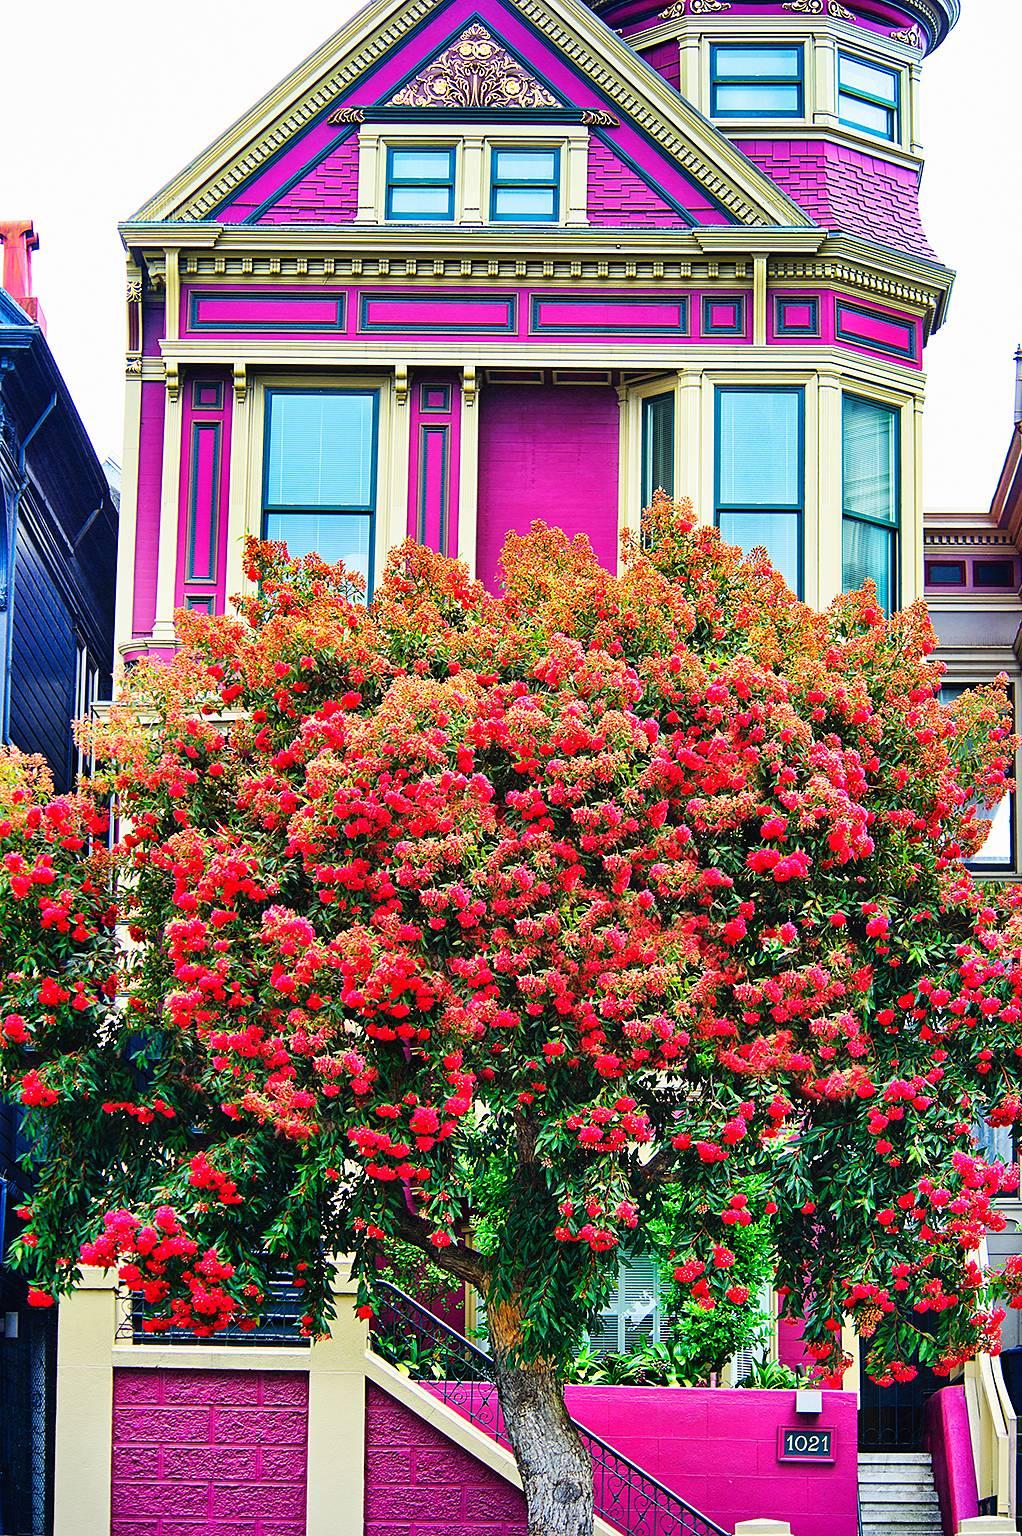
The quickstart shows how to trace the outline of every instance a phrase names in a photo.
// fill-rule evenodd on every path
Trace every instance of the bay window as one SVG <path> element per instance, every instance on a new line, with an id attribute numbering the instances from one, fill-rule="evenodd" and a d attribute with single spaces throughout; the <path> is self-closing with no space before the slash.
<path id="1" fill-rule="evenodd" d="M 979 820 L 987 822 L 989 830 L 986 840 L 981 848 L 968 862 L 968 867 L 976 872 L 1007 873 L 1015 869 L 1015 795 L 1006 793 L 993 809 L 974 799 L 972 805 Z M 944 684 L 940 690 L 940 701 L 945 704 L 952 703 L 976 683 L 964 684 Z M 1014 711 L 1014 688 L 1009 690 L 1009 697 Z"/>
<path id="2" fill-rule="evenodd" d="M 802 531 L 804 504 L 804 391 L 799 387 L 718 386 L 716 393 L 715 470 L 715 519 L 723 538 L 747 551 L 763 546 L 774 565 L 792 590 L 801 596 L 802 576 Z"/>
<path id="3" fill-rule="evenodd" d="M 841 52 L 838 61 L 838 120 L 844 125 L 890 142 L 897 142 L 900 135 L 900 78 L 897 72 Z"/>
<path id="4" fill-rule="evenodd" d="M 711 116 L 723 118 L 790 118 L 803 116 L 803 48 L 801 44 L 790 46 L 760 46 L 729 44 L 711 46 Z"/>
<path id="5" fill-rule="evenodd" d="M 314 552 L 330 563 L 343 560 L 348 570 L 361 572 L 370 586 L 372 577 L 379 397 L 375 390 L 272 388 L 267 391 L 262 509 L 264 538 L 285 542 L 293 558 Z"/>
<path id="6" fill-rule="evenodd" d="M 899 411 L 855 395 L 844 394 L 842 406 L 842 589 L 846 592 L 857 589 L 869 577 L 876 583 L 878 601 L 888 614 L 898 602 L 897 566 L 900 513 L 898 436 Z"/>

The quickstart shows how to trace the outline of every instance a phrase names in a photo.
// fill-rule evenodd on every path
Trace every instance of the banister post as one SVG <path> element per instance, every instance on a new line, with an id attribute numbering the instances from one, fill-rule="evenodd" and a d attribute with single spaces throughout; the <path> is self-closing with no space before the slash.
<path id="1" fill-rule="evenodd" d="M 768 1518 L 761 1518 L 741 1521 L 735 1525 L 735 1536 L 792 1536 L 789 1522 Z"/>

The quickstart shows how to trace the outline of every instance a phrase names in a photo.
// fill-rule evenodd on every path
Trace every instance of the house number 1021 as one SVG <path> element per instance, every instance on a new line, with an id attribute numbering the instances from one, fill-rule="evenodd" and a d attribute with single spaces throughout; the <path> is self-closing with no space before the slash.
<path id="1" fill-rule="evenodd" d="M 779 1458 L 783 1460 L 799 1460 L 834 1461 L 833 1440 L 833 1431 L 828 1429 L 783 1428 L 779 1433 Z"/>

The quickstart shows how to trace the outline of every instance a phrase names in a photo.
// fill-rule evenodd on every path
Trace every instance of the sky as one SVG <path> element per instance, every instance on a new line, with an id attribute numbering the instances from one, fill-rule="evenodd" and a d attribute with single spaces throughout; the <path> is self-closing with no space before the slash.
<path id="1" fill-rule="evenodd" d="M 0 61 L 0 218 L 32 217 L 42 245 L 35 259 L 35 287 L 47 316 L 51 345 L 101 457 L 121 458 L 124 327 L 122 250 L 116 226 L 354 12 L 352 0 L 305 0 L 282 8 L 278 0 L 217 0 L 181 11 L 121 0 L 34 0 L 4 8 Z M 928 159 L 922 187 L 924 220 L 932 246 L 958 274 L 948 320 L 927 349 L 928 403 L 925 421 L 925 501 L 928 509 L 980 509 L 988 504 L 1010 441 L 1015 348 L 1022 338 L 1022 198 L 1018 189 L 1019 105 L 1018 59 L 1022 54 L 1021 0 L 962 0 L 963 18 L 946 43 L 924 66 L 923 135 Z"/>

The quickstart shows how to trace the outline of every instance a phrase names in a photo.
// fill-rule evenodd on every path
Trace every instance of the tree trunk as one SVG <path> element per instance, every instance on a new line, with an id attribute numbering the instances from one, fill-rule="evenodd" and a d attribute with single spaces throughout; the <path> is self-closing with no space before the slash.
<path id="1" fill-rule="evenodd" d="M 528 1536 L 594 1536 L 593 1470 L 591 1458 L 566 1410 L 562 1383 L 547 1361 L 522 1364 L 514 1355 L 520 1336 L 521 1313 L 514 1302 L 487 1306 L 487 1320 L 504 1423 L 515 1454 L 524 1489 L 528 1518 Z"/>

